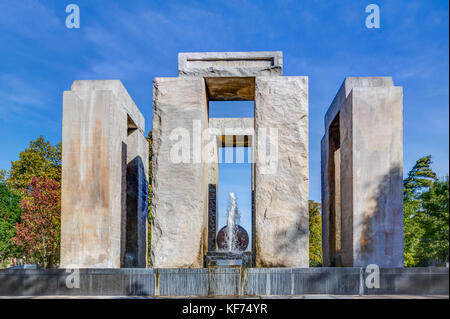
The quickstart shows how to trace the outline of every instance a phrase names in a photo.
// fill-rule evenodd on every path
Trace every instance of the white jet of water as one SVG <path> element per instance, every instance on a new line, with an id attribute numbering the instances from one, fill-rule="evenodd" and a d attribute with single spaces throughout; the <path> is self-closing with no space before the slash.
<path id="1" fill-rule="evenodd" d="M 240 215 L 237 208 L 237 203 L 235 194 L 231 191 L 229 194 L 229 199 L 227 217 L 227 228 L 228 250 L 231 251 L 236 251 L 238 250 L 237 245 L 236 231 L 236 227 L 240 222 Z"/>

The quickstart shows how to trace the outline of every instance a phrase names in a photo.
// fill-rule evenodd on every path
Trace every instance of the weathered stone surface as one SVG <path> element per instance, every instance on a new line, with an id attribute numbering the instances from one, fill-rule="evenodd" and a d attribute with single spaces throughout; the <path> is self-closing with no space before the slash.
<path id="1" fill-rule="evenodd" d="M 208 97 L 210 101 L 220 101 L 235 100 L 233 101 L 241 100 L 246 101 L 250 100 L 254 100 L 254 85 L 255 87 L 254 77 L 210 77 L 205 79 L 207 89 Z"/>
<path id="2" fill-rule="evenodd" d="M 327 130 L 331 123 L 335 118 L 340 109 L 344 103 L 349 94 L 354 87 L 364 87 L 368 88 L 375 87 L 391 87 L 394 85 L 391 77 L 346 77 L 343 83 L 337 93 L 325 115 L 325 129 Z"/>
<path id="3" fill-rule="evenodd" d="M 129 119 L 132 115 L 136 119 L 143 118 L 137 107 L 130 115 L 125 104 L 131 105 L 129 96 L 119 81 L 77 81 L 72 86 L 73 90 L 64 92 L 63 102 L 62 173 L 61 256 L 61 267 L 110 268 L 117 268 L 123 265 L 126 248 L 127 196 L 127 155 L 133 150 L 127 136 Z M 148 145 L 144 149 L 136 150 L 143 162 L 148 161 Z M 141 240 L 139 250 L 146 250 L 146 242 Z M 139 176 L 145 180 L 146 170 Z M 135 130 L 136 134 L 141 134 L 139 130 Z M 139 129 L 144 130 L 142 125 Z"/>
<path id="4" fill-rule="evenodd" d="M 255 175 L 255 220 L 256 236 L 255 241 L 256 267 L 309 267 L 309 224 L 308 201 L 308 178 L 309 174 L 308 161 L 308 77 L 257 77 L 255 83 L 255 129 L 256 137 L 255 154 L 256 158 Z M 268 138 L 266 143 L 273 147 L 278 144 L 277 158 L 265 159 L 262 155 L 269 152 L 262 140 L 263 130 L 267 130 L 268 136 L 273 133 L 267 129 L 278 129 L 278 135 L 277 140 L 273 141 Z M 274 166 L 275 170 L 267 169 Z"/>
<path id="5" fill-rule="evenodd" d="M 76 91 L 78 95 L 82 98 L 86 97 L 86 94 L 93 90 L 97 90 L 99 91 L 104 90 L 111 91 L 115 96 L 118 100 L 118 103 L 125 109 L 127 113 L 135 124 L 138 129 L 143 133 L 145 129 L 145 121 L 144 117 L 132 99 L 120 80 L 77 80 L 72 83 L 71 90 Z"/>
<path id="6" fill-rule="evenodd" d="M 282 74 L 282 51 L 275 51 L 273 52 L 207 52 L 185 53 L 179 53 L 178 58 L 178 70 L 179 76 L 208 77 L 244 77 L 267 76 L 276 76 Z"/>
<path id="7" fill-rule="evenodd" d="M 354 215 L 353 219 L 354 233 L 354 266 L 364 266 L 368 264 L 375 263 L 381 267 L 403 267 L 403 209 L 402 194 L 403 169 L 402 88 L 398 87 L 382 88 L 369 89 L 357 88 L 352 89 L 353 109 L 353 179 Z"/>
<path id="8" fill-rule="evenodd" d="M 124 212 L 122 188 L 123 172 L 123 149 L 126 144 L 126 124 L 127 119 L 125 110 L 119 107 L 116 100 L 111 91 L 91 91 L 87 99 L 83 101 L 73 90 L 64 93 L 62 153 L 62 191 L 61 242 L 61 267 L 68 267 L 75 264 L 79 267 L 102 268 L 119 268 L 121 263 L 122 216 Z"/>
<path id="9" fill-rule="evenodd" d="M 155 78 L 154 83 L 153 143 L 152 216 L 152 266 L 162 268 L 188 268 L 203 267 L 203 257 L 207 250 L 208 186 L 208 165 L 197 151 L 202 146 L 201 133 L 208 126 L 206 89 L 204 80 L 196 78 Z M 183 143 L 188 143 L 189 158 L 187 163 L 171 161 L 171 152 Z M 184 132 L 189 133 L 189 140 L 181 140 L 178 134 Z"/>
<path id="10" fill-rule="evenodd" d="M 383 267 L 403 267 L 402 176 L 402 88 L 393 86 L 391 78 L 346 78 L 328 112 L 325 120 L 327 127 L 322 143 L 322 196 L 323 218 L 323 245 L 324 265 L 334 265 L 334 261 L 339 254 L 343 266 L 363 266 L 373 263 Z M 333 216 L 337 211 L 333 203 L 337 202 L 339 196 L 341 220 L 340 224 L 342 228 L 338 231 L 343 236 L 334 238 L 333 228 L 339 227 L 339 223 L 333 222 Z M 333 123 L 338 123 L 338 147 L 333 147 Z M 332 152 L 340 153 L 340 166 L 337 170 Z M 336 240 L 340 240 L 341 252 L 333 250 L 332 243 Z"/>

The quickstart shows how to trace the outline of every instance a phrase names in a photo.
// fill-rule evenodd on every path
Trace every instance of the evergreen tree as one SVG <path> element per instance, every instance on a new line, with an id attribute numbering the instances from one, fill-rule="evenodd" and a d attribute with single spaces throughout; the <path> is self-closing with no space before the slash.
<path id="1" fill-rule="evenodd" d="M 449 178 L 447 176 L 437 181 L 435 181 L 428 191 L 423 192 L 420 196 L 422 203 L 422 208 L 419 213 L 420 222 L 424 231 L 419 247 L 419 252 L 423 260 L 422 264 L 425 265 L 432 261 L 436 261 L 440 263 L 448 262 L 449 252 Z"/>
<path id="2" fill-rule="evenodd" d="M 440 181 L 431 168 L 431 156 L 429 155 L 419 159 L 404 181 L 404 252 L 405 266 L 409 267 L 414 266 L 426 266 L 432 261 L 448 261 L 449 219 L 448 196 L 448 176 Z"/>

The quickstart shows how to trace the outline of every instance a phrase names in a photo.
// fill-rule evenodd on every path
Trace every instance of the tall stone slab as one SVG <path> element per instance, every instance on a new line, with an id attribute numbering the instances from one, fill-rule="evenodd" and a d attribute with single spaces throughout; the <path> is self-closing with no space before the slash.
<path id="1" fill-rule="evenodd" d="M 154 268 L 198 268 L 203 267 L 203 258 L 206 253 L 208 233 L 207 225 L 208 211 L 208 164 L 202 160 L 202 131 L 208 127 L 207 100 L 204 78 L 155 78 L 154 83 L 153 137 L 152 184 L 152 222 L 151 263 Z M 187 151 L 187 158 L 182 159 L 180 155 Z"/>
<path id="2" fill-rule="evenodd" d="M 64 92 L 63 101 L 62 172 L 61 257 L 61 267 L 100 268 L 118 268 L 125 265 L 125 258 L 128 253 L 126 242 L 130 240 L 131 233 L 127 232 L 127 216 L 134 216 L 140 223 L 138 236 L 143 237 L 147 221 L 146 199 L 148 172 L 148 143 L 141 140 L 140 146 L 131 146 L 129 133 L 133 131 L 137 138 L 143 139 L 144 122 L 141 114 L 120 81 L 74 81 L 70 91 Z M 136 195 L 140 197 L 140 203 L 132 211 L 127 205 L 127 184 L 132 183 L 131 177 L 127 172 L 127 167 L 130 163 L 131 150 L 135 152 L 133 159 L 144 163 L 137 172 L 140 179 L 139 185 L 136 189 Z M 129 267 L 146 266 L 145 256 L 135 255 L 130 251 L 128 255 L 132 262 Z M 136 250 L 147 251 L 146 241 L 141 241 Z"/>
<path id="3" fill-rule="evenodd" d="M 323 257 L 325 266 L 341 266 L 356 267 L 376 264 L 381 267 L 403 267 L 403 259 L 402 165 L 403 161 L 402 136 L 402 88 L 393 85 L 392 79 L 388 77 L 360 77 L 356 78 L 346 78 L 325 117 L 325 135 L 322 141 L 322 183 L 323 231 Z"/>
<path id="4" fill-rule="evenodd" d="M 308 77 L 288 77 L 256 77 L 255 82 L 255 187 L 254 203 L 255 207 L 255 239 L 256 267 L 309 267 L 309 228 L 308 195 L 309 174 L 308 159 Z M 275 149 L 274 156 L 270 156 L 270 148 Z"/>

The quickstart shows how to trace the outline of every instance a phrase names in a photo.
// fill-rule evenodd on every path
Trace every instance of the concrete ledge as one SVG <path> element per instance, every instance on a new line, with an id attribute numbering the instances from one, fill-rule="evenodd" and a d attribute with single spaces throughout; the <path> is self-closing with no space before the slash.
<path id="1" fill-rule="evenodd" d="M 80 288 L 66 288 L 66 280 L 71 273 L 63 269 L 43 270 L 0 270 L 0 296 L 201 296 L 254 296 L 332 295 L 448 295 L 449 275 L 448 269 L 440 268 L 392 268 L 380 269 L 380 288 L 366 288 L 365 281 L 368 275 L 363 268 L 250 268 L 242 270 L 241 268 L 204 268 L 202 269 L 80 269 Z"/>

